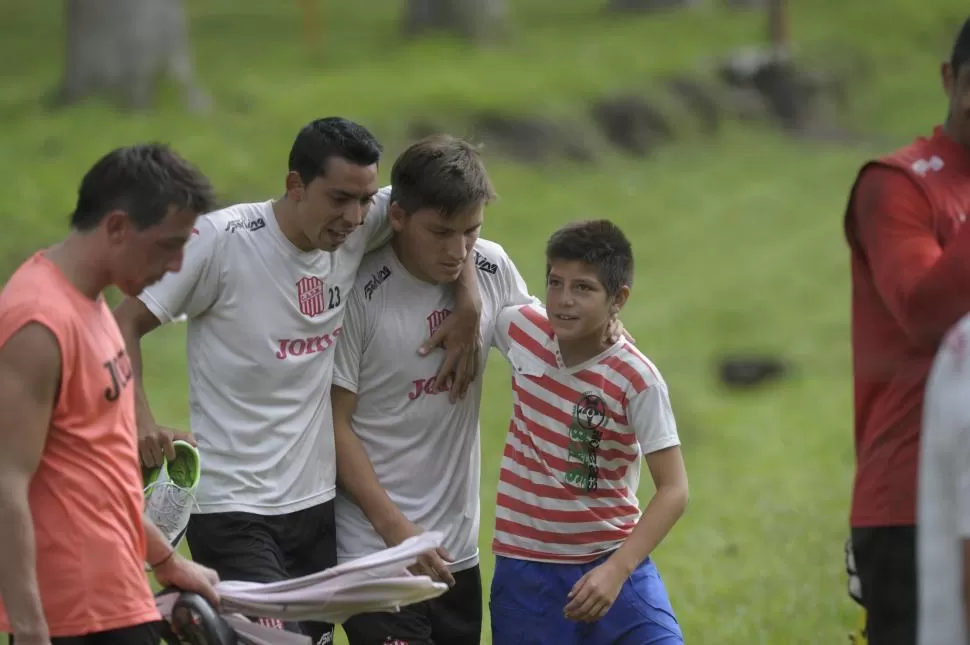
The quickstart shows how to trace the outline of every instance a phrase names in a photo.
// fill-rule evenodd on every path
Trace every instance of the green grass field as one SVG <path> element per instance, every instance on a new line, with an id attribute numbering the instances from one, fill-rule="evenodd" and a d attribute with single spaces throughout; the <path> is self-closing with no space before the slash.
<path id="1" fill-rule="evenodd" d="M 535 291 L 542 290 L 542 244 L 553 227 L 570 220 L 603 215 L 617 221 L 634 240 L 638 266 L 633 298 L 623 314 L 625 324 L 666 377 L 679 418 L 693 493 L 689 511 L 655 555 L 690 643 L 814 645 L 845 642 L 856 611 L 844 592 L 842 553 L 852 469 L 847 257 L 840 226 L 845 196 L 860 160 L 926 131 L 945 114 L 936 72 L 965 4 L 962 0 L 936 0 L 933 11 L 906 0 L 885 0 L 870 17 L 868 3 L 816 0 L 794 3 L 794 34 L 800 56 L 837 62 L 858 53 L 868 62 L 869 73 L 853 87 L 849 124 L 888 143 L 865 150 L 793 142 L 766 130 L 731 127 L 712 142 L 695 137 L 640 162 L 609 155 L 595 168 L 565 165 L 531 168 L 488 157 L 502 200 L 490 210 L 484 236 L 504 244 Z M 612 89 L 647 88 L 657 75 L 684 68 L 762 38 L 764 20 L 758 14 L 716 11 L 611 20 L 599 14 L 600 0 L 522 0 L 514 4 L 513 40 L 503 48 L 475 51 L 445 40 L 405 43 L 396 36 L 397 0 L 323 3 L 328 32 L 317 52 L 301 43 L 297 3 L 215 0 L 191 3 L 197 68 L 220 108 L 207 116 L 185 116 L 171 88 L 162 93 L 160 110 L 150 115 L 122 115 L 95 101 L 54 115 L 37 108 L 37 98 L 55 84 L 61 63 L 59 3 L 7 0 L 0 9 L 0 117 L 4 125 L 0 143 L 0 276 L 5 277 L 28 253 L 64 234 L 80 176 L 94 160 L 113 146 L 151 138 L 169 141 L 209 173 L 226 201 L 265 199 L 282 191 L 287 151 L 298 128 L 313 117 L 338 114 L 366 122 L 387 143 L 389 159 L 402 147 L 407 121 L 418 116 L 453 117 L 483 106 L 570 116 L 582 111 L 582 100 Z M 482 554 L 485 572 L 490 576 L 494 488 L 509 409 L 509 370 L 493 355 L 483 408 Z M 173 326 L 146 341 L 147 387 L 160 422 L 184 427 L 187 413 L 182 326 Z M 776 353 L 795 362 L 792 378 L 762 390 L 738 395 L 718 387 L 714 364 L 721 353 L 748 350 Z"/>

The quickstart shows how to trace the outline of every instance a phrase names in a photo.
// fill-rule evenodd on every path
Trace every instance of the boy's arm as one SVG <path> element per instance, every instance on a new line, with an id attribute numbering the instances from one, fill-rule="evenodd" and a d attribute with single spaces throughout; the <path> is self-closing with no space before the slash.
<path id="1" fill-rule="evenodd" d="M 141 458 L 146 467 L 160 466 L 166 458 L 174 458 L 173 438 L 195 442 L 191 435 L 159 425 L 154 418 L 144 387 L 141 339 L 158 327 L 174 320 L 183 314 L 191 318 L 202 315 L 212 307 L 218 299 L 220 287 L 219 235 L 214 225 L 207 218 L 200 218 L 185 248 L 182 268 L 179 272 L 166 274 L 160 282 L 146 289 L 137 297 L 127 298 L 120 303 L 113 312 L 124 339 L 135 377 L 136 416 Z"/>
<path id="2" fill-rule="evenodd" d="M 626 580 L 663 540 L 684 512 L 689 498 L 688 479 L 673 414 L 665 384 L 659 379 L 631 398 L 626 411 L 635 430 L 656 490 L 629 538 L 603 564 L 584 575 L 570 591 L 565 612 L 569 619 L 591 622 L 599 619 L 609 610 Z"/>
<path id="3" fill-rule="evenodd" d="M 20 639 L 42 643 L 50 637 L 42 605 L 36 572 L 37 554 L 33 522 L 28 500 L 30 482 L 41 460 L 61 375 L 61 356 L 58 341 L 48 328 L 38 323 L 29 323 L 12 335 L 0 349 L 0 443 L 0 515 L 4 522 L 4 530 L 0 532 L 0 596 L 4 600 L 12 632 Z"/>

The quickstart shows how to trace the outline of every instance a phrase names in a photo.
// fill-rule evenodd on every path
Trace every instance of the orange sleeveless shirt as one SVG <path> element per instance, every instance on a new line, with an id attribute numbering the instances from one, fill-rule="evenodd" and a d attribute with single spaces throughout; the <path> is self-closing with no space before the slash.
<path id="1" fill-rule="evenodd" d="M 93 301 L 75 288 L 57 267 L 39 251 L 16 271 L 0 294 L 0 346 L 30 321 L 45 325 L 59 341 L 62 364 L 60 391 L 53 411 L 43 455 L 29 486 L 29 502 L 35 533 L 39 589 L 51 637 L 75 636 L 127 627 L 160 619 L 144 569 L 146 542 L 142 520 L 144 502 L 137 446 L 132 371 L 120 331 L 104 299 Z M 11 631 L 5 606 L 0 598 L 0 631 Z"/>

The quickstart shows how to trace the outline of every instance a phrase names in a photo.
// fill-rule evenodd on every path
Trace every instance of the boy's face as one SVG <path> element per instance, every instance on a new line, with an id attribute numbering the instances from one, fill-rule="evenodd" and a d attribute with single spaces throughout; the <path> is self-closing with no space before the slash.
<path id="1" fill-rule="evenodd" d="M 554 260 L 550 263 L 547 281 L 546 305 L 550 324 L 558 339 L 567 342 L 580 340 L 595 336 L 602 338 L 610 321 L 621 309 L 630 291 L 624 285 L 618 294 L 610 297 L 596 270 L 581 261 Z"/>
<path id="2" fill-rule="evenodd" d="M 391 205 L 390 216 L 391 225 L 399 241 L 401 253 L 406 256 L 408 269 L 419 279 L 438 284 L 446 284 L 456 281 L 462 272 L 467 255 L 471 252 L 479 237 L 484 215 L 484 205 L 479 205 L 446 218 L 435 209 L 421 209 L 409 215 L 396 202 Z"/>

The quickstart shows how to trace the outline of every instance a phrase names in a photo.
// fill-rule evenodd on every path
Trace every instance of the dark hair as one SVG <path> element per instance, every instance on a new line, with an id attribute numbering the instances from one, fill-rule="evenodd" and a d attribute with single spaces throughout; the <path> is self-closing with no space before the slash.
<path id="1" fill-rule="evenodd" d="M 317 176 L 324 176 L 328 160 L 333 157 L 339 157 L 356 165 L 369 166 L 378 163 L 383 149 L 373 134 L 363 126 L 352 121 L 339 117 L 328 117 L 315 120 L 304 126 L 298 134 L 291 148 L 288 161 L 288 170 L 297 172 L 304 184 L 310 184 Z"/>
<path id="2" fill-rule="evenodd" d="M 970 61 L 970 19 L 967 19 L 963 24 L 957 36 L 953 46 L 950 63 L 953 70 L 954 74 L 958 73 L 961 66 Z"/>
<path id="3" fill-rule="evenodd" d="M 165 144 L 151 143 L 118 148 L 105 155 L 84 175 L 78 193 L 77 203 L 71 218 L 71 225 L 77 231 L 93 230 L 109 212 L 119 209 L 126 211 L 136 228 L 143 230 L 159 224 L 167 215 L 172 207 L 200 214 L 213 210 L 215 202 L 212 186 L 204 174 Z"/>
<path id="4" fill-rule="evenodd" d="M 579 261 L 595 269 L 608 294 L 613 297 L 624 286 L 632 286 L 634 269 L 634 260 L 631 244 L 619 227 L 608 220 L 592 220 L 571 223 L 556 231 L 549 239 L 546 246 L 547 278 L 553 261 Z"/>
<path id="5" fill-rule="evenodd" d="M 487 171 L 476 147 L 465 141 L 446 134 L 428 136 L 412 144 L 396 159 L 391 171 L 391 203 L 396 202 L 408 214 L 427 208 L 439 211 L 443 217 L 447 217 L 493 201 L 497 196 Z"/>

